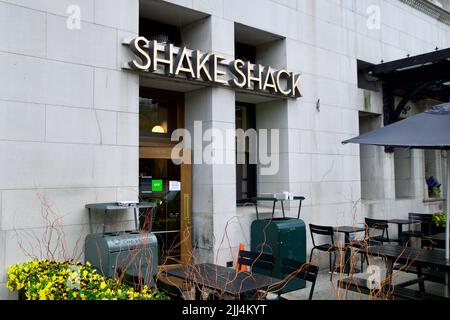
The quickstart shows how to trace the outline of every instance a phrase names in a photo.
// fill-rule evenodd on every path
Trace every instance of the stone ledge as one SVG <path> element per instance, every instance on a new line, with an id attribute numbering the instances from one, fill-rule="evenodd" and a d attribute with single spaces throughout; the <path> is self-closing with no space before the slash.
<path id="1" fill-rule="evenodd" d="M 428 15 L 436 19 L 441 22 L 446 24 L 450 26 L 450 12 L 444 9 L 439 7 L 428 1 L 420 0 L 399 0 L 402 2 Z"/>
<path id="2" fill-rule="evenodd" d="M 443 198 L 425 198 L 427 199 L 423 199 L 423 203 L 432 203 L 441 202 L 445 202 L 445 199 Z"/>

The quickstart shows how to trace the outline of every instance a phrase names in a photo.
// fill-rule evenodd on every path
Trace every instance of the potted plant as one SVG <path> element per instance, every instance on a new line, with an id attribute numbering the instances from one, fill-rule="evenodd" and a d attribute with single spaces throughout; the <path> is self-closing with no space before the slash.
<path id="1" fill-rule="evenodd" d="M 445 212 L 438 212 L 434 214 L 433 213 L 431 228 L 431 233 L 434 234 L 445 232 L 446 222 L 446 216 Z"/>
<path id="2" fill-rule="evenodd" d="M 431 176 L 427 178 L 426 181 L 428 188 L 428 194 L 430 198 L 440 198 L 441 196 L 441 191 L 440 189 L 441 185 L 438 181 L 434 176 Z"/>

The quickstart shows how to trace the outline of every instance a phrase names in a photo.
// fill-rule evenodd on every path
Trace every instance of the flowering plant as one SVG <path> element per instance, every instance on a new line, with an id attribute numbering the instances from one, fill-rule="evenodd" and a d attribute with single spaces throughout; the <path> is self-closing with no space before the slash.
<path id="1" fill-rule="evenodd" d="M 438 227 L 445 227 L 446 225 L 446 216 L 444 212 L 438 212 L 434 214 L 433 214 L 432 218 L 432 222 Z"/>
<path id="2" fill-rule="evenodd" d="M 431 176 L 427 178 L 426 181 L 428 188 L 429 194 L 431 197 L 435 197 L 439 198 L 441 194 L 441 190 L 440 189 L 441 185 L 435 177 Z"/>
<path id="3" fill-rule="evenodd" d="M 21 264 L 17 264 L 8 268 L 8 278 L 7 287 L 12 291 L 17 291 L 22 292 L 27 300 L 166 300 L 165 296 L 155 289 L 144 286 L 141 291 L 137 291 L 133 288 L 122 283 L 117 279 L 106 278 L 101 275 L 88 263 L 86 265 L 69 261 L 64 262 L 58 261 L 38 260 L 34 260 Z"/>

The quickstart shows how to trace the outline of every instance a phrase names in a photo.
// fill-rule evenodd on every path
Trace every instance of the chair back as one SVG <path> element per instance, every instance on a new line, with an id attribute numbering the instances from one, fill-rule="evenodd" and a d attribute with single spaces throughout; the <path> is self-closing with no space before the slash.
<path id="1" fill-rule="evenodd" d="M 334 230 L 332 226 L 324 226 L 309 224 L 311 236 L 312 238 L 313 246 L 316 246 L 314 234 L 328 236 L 330 236 L 331 240 L 331 244 L 334 245 Z"/>
<path id="2" fill-rule="evenodd" d="M 273 274 L 273 270 L 275 265 L 275 260 L 274 256 L 265 253 L 245 251 L 246 250 L 240 250 L 238 255 L 238 259 L 237 264 L 242 265 L 248 266 L 252 272 L 254 268 L 265 270 L 270 272 L 270 274 Z"/>
<path id="3" fill-rule="evenodd" d="M 372 240 L 383 243 L 384 242 L 389 242 L 389 235 L 388 231 L 389 227 L 388 222 L 387 220 L 375 219 L 365 217 L 366 231 L 366 236 L 369 240 L 369 242 Z M 373 236 L 370 234 L 371 230 L 381 230 L 382 234 L 377 236 Z"/>
<path id="4" fill-rule="evenodd" d="M 371 229 L 384 230 L 388 228 L 388 222 L 387 220 L 373 219 L 369 218 L 365 218 L 365 224 L 366 224 L 368 229 Z"/>
<path id="5" fill-rule="evenodd" d="M 409 225 L 409 231 L 410 229 L 412 224 L 420 223 L 421 225 L 421 231 L 424 235 L 428 235 L 431 234 L 431 226 L 433 214 L 415 213 L 409 213 L 408 216 L 410 224 Z"/>
<path id="6" fill-rule="evenodd" d="M 295 277 L 306 281 L 311 282 L 311 287 L 309 296 L 309 300 L 312 300 L 313 295 L 316 281 L 319 270 L 317 266 L 311 264 L 299 262 L 291 259 L 285 258 L 283 261 L 283 265 L 281 269 L 282 273 L 288 275 L 288 279 Z"/>

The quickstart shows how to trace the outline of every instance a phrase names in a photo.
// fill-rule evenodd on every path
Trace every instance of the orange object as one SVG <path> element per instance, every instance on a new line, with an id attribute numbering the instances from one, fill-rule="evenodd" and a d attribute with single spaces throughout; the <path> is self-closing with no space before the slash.
<path id="1" fill-rule="evenodd" d="M 237 270 L 246 271 L 247 271 L 247 266 L 242 265 L 242 267 L 237 261 L 236 266 Z M 240 243 L 239 247 L 239 251 L 244 250 L 245 250 L 245 245 L 242 243 Z M 236 259 L 239 259 L 239 254 L 238 252 L 238 258 Z"/>

